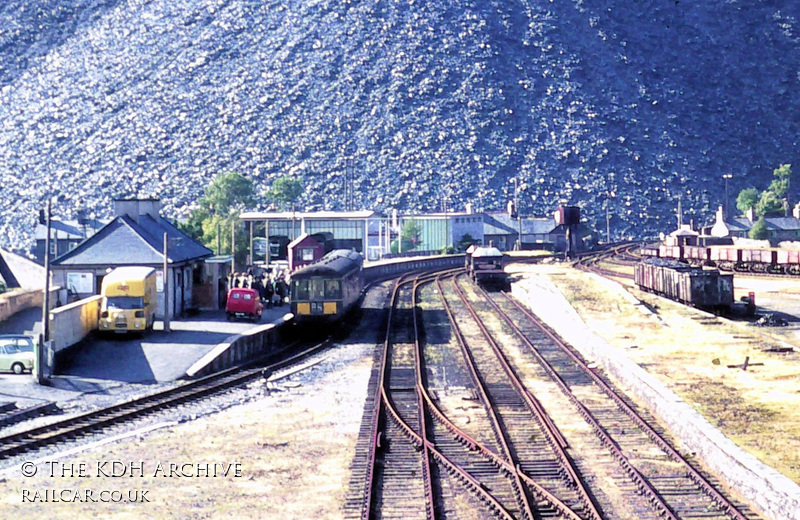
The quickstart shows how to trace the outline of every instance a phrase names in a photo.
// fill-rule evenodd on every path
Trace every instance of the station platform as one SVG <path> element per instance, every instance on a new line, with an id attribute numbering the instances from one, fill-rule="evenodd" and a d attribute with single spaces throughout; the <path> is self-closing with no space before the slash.
<path id="1" fill-rule="evenodd" d="M 94 334 L 67 351 L 61 361 L 58 373 L 50 380 L 50 386 L 39 385 L 31 374 L 0 373 L 0 401 L 16 403 L 18 407 L 27 407 L 46 401 L 63 402 L 89 396 L 124 394 L 123 387 L 145 385 L 168 384 L 183 376 L 188 368 L 226 338 L 264 324 L 280 320 L 291 308 L 287 305 L 265 310 L 261 321 L 227 321 L 224 311 L 207 311 L 190 318 L 170 321 L 170 333 L 163 332 L 163 322 L 157 320 L 154 330 L 142 337 L 115 336 Z M 6 333 L 21 333 L 25 330 L 14 330 Z"/>

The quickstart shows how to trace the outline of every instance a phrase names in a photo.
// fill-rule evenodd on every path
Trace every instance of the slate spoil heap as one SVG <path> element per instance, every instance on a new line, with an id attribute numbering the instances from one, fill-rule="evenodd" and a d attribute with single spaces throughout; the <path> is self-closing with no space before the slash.
<path id="1" fill-rule="evenodd" d="M 380 1 L 256 2 L 241 0 L 4 0 L 0 5 L 0 207 L 0 246 L 17 248 L 29 245 L 37 213 L 48 189 L 57 195 L 56 215 L 71 219 L 81 207 L 108 217 L 113 197 L 141 194 L 161 197 L 168 215 L 181 217 L 216 172 L 237 170 L 265 183 L 284 173 L 300 174 L 309 188 L 301 205 L 340 210 L 347 159 L 352 159 L 357 206 L 436 210 L 444 199 L 455 209 L 470 201 L 478 208 L 501 208 L 512 195 L 509 178 L 521 173 L 523 212 L 543 214 L 562 199 L 584 205 L 584 215 L 604 228 L 606 194 L 610 193 L 615 237 L 669 229 L 679 194 L 688 218 L 707 219 L 722 200 L 722 173 L 732 172 L 731 195 L 747 185 L 765 186 L 778 164 L 795 162 L 800 111 L 797 3 L 787 0 L 766 3 L 724 2 L 598 1 L 533 2 L 528 0 L 395 2 Z"/>

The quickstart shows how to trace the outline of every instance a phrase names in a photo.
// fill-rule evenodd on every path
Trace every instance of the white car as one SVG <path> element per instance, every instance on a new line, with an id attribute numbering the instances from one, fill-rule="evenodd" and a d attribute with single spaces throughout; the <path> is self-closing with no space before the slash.
<path id="1" fill-rule="evenodd" d="M 0 338 L 0 370 L 9 370 L 16 374 L 21 374 L 25 371 L 32 371 L 35 356 L 33 343 L 32 339 L 27 336 L 21 335 L 2 335 Z"/>

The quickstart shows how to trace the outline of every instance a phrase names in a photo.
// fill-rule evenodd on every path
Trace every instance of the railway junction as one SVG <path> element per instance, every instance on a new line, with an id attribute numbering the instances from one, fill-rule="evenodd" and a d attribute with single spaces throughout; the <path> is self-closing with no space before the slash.
<path id="1" fill-rule="evenodd" d="M 587 354 L 584 345 L 563 344 L 565 329 L 586 327 L 569 318 L 549 327 L 541 324 L 524 304 L 535 288 L 525 281 L 540 274 L 513 268 L 512 298 L 506 292 L 484 292 L 457 269 L 432 271 L 419 263 L 398 279 L 375 280 L 365 298 L 360 323 L 349 336 L 320 344 L 291 346 L 292 357 L 266 371 L 256 367 L 182 385 L 155 401 L 136 403 L 100 414 L 32 432 L 19 424 L 5 444 L 3 493 L 8 493 L 16 463 L 42 455 L 73 461 L 142 456 L 148 463 L 178 457 L 188 460 L 218 456 L 242 459 L 246 480 L 224 479 L 212 499 L 203 483 L 147 479 L 141 483 L 152 488 L 163 517 L 187 510 L 212 518 L 221 506 L 231 516 L 249 518 L 797 518 L 790 501 L 779 504 L 764 490 L 754 491 L 711 470 L 715 455 L 688 453 L 683 431 L 669 431 L 659 412 L 598 358 Z M 218 414 L 184 424 L 185 416 L 206 415 L 193 393 L 211 396 Z M 57 512 L 107 513 L 97 504 L 59 504 Z M 138 514 L 154 504 L 120 504 L 120 514 Z M 251 499 L 271 504 L 271 511 L 253 511 Z M 18 515 L 24 509 L 8 500 L 0 507 Z M 119 439 L 106 445 L 90 444 L 115 434 Z M 56 484 L 38 475 L 32 483 L 43 486 Z M 788 499 L 798 498 L 790 483 L 784 490 Z M 783 483 L 776 471 L 766 480 Z M 77 453 L 67 453 L 74 444 L 84 447 Z M 552 297 L 551 314 L 561 312 Z"/>

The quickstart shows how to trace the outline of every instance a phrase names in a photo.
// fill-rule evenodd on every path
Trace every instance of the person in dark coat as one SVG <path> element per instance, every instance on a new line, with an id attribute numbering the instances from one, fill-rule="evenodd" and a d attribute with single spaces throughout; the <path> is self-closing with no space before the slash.
<path id="1" fill-rule="evenodd" d="M 241 286 L 240 285 L 239 273 L 234 273 L 233 278 L 233 288 L 237 288 Z"/>
<path id="2" fill-rule="evenodd" d="M 274 290 L 273 283 L 270 277 L 265 277 L 264 287 L 266 304 L 267 308 L 273 308 L 273 298 Z"/>
<path id="3" fill-rule="evenodd" d="M 278 306 L 283 306 L 285 297 L 287 292 L 287 285 L 282 277 L 276 281 L 276 292 L 279 297 Z"/>
<path id="4" fill-rule="evenodd" d="M 218 293 L 219 309 L 225 309 L 226 301 L 227 297 L 226 284 L 224 280 L 220 278 L 218 282 Z"/>
<path id="5" fill-rule="evenodd" d="M 255 277 L 253 283 L 253 288 L 257 293 L 259 295 L 259 299 L 263 302 L 264 298 L 264 288 L 260 278 L 259 277 Z"/>

